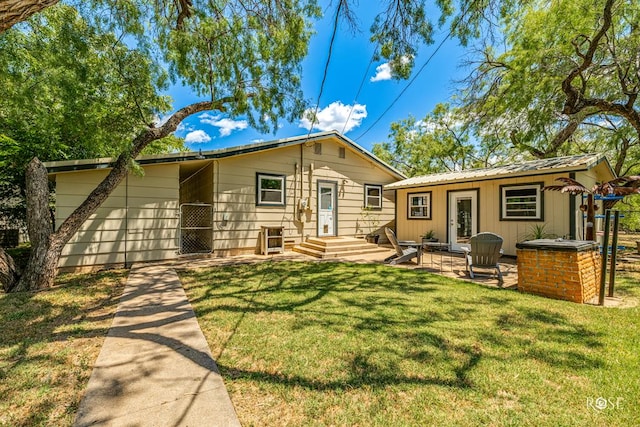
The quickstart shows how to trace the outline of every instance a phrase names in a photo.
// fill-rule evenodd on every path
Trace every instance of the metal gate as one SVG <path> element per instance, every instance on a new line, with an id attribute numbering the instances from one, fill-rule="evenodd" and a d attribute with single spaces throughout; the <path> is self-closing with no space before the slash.
<path id="1" fill-rule="evenodd" d="M 191 203 L 185 203 L 180 206 L 180 254 L 209 253 L 213 252 L 213 207 L 211 204 Z"/>

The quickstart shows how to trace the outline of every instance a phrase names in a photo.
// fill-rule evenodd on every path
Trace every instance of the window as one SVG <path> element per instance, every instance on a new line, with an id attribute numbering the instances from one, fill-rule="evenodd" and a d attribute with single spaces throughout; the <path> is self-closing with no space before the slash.
<path id="1" fill-rule="evenodd" d="M 543 188 L 541 183 L 512 186 L 501 186 L 501 220 L 543 220 L 543 204 L 541 188 Z"/>
<path id="2" fill-rule="evenodd" d="M 412 193 L 408 194 L 408 219 L 431 219 L 431 192 L 424 192 L 422 193 Z"/>
<path id="3" fill-rule="evenodd" d="M 346 156 L 346 152 L 345 147 L 339 147 L 339 158 L 344 159 Z"/>
<path id="4" fill-rule="evenodd" d="M 283 175 L 275 175 L 263 173 L 257 173 L 256 196 L 256 205 L 277 206 L 285 206 L 286 177 Z"/>
<path id="5" fill-rule="evenodd" d="M 365 198 L 364 202 L 365 208 L 374 209 L 382 209 L 382 185 L 365 184 L 364 188 L 365 192 Z"/>
<path id="6" fill-rule="evenodd" d="M 319 155 L 323 154 L 322 153 L 322 144 L 320 143 L 314 143 L 314 154 Z"/>

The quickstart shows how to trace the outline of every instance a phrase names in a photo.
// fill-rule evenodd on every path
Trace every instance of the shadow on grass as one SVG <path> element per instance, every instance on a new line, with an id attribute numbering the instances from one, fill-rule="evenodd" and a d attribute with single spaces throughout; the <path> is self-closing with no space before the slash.
<path id="1" fill-rule="evenodd" d="M 329 379 L 324 380 L 301 375 L 288 375 L 255 370 L 248 370 L 217 363 L 226 378 L 253 381 L 289 387 L 300 387 L 314 392 L 337 391 L 365 387 L 374 387 L 380 388 L 389 386 L 410 385 L 432 385 L 451 388 L 459 388 L 464 389 L 472 387 L 472 383 L 468 378 L 468 372 L 481 361 L 481 354 L 478 350 L 469 349 L 465 362 L 454 369 L 454 377 L 446 378 L 440 375 L 429 376 L 419 375 L 405 375 L 397 364 L 387 360 L 383 365 L 371 361 L 367 354 L 357 354 L 351 357 L 349 363 L 349 369 L 345 378 Z"/>
<path id="2" fill-rule="evenodd" d="M 431 274 L 377 265 L 280 262 L 250 266 L 238 266 L 183 273 L 188 293 L 200 322 L 222 323 L 239 315 L 225 343 L 210 343 L 218 352 L 218 364 L 224 376 L 319 391 L 368 386 L 375 387 L 406 384 L 419 384 L 461 388 L 473 387 L 473 371 L 484 359 L 507 362 L 511 359 L 542 362 L 553 368 L 578 370 L 600 368 L 604 363 L 599 354 L 591 351 L 603 347 L 601 334 L 585 324 L 573 321 L 533 299 L 530 307 L 519 295 L 509 291 L 484 288 Z M 282 335 L 291 334 L 302 339 L 307 335 L 317 335 L 319 353 L 324 347 L 344 345 L 334 340 L 335 336 L 352 335 L 357 337 L 340 361 L 333 360 L 336 372 L 325 377 L 290 370 L 291 374 L 228 365 L 222 356 L 231 341 L 244 348 L 248 339 L 242 324 L 250 315 L 255 322 L 265 321 L 264 328 L 272 327 L 263 315 L 294 317 L 282 325 Z M 370 356 L 357 347 L 359 341 L 364 349 L 373 346 L 381 353 L 374 364 Z M 248 350 L 244 357 L 261 359 L 260 349 Z M 274 347 L 282 345 L 282 358 L 293 357 L 285 344 L 272 343 Z M 402 361 L 421 365 L 407 370 Z M 243 338 L 235 339 L 236 334 L 242 331 Z"/>
<path id="3" fill-rule="evenodd" d="M 0 425 L 33 425 L 56 424 L 63 421 L 57 417 L 74 414 L 77 404 L 78 387 L 85 387 L 78 380 L 85 381 L 90 373 L 92 360 L 87 360 L 84 354 L 75 353 L 75 344 L 92 338 L 105 336 L 112 316 L 124 285 L 125 272 L 110 271 L 91 275 L 67 275 L 59 277 L 54 288 L 38 292 L 23 292 L 0 295 L 0 328 L 2 335 L 0 342 L 0 371 L 2 402 L 0 406 Z"/>

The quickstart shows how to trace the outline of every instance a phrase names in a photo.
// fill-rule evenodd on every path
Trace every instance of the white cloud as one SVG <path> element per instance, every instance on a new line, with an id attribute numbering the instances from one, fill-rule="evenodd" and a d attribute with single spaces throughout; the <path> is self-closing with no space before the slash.
<path id="1" fill-rule="evenodd" d="M 371 82 L 383 81 L 392 79 L 394 75 L 391 68 L 391 63 L 384 63 L 376 67 L 376 74 L 372 77 L 370 79 Z M 400 58 L 400 64 L 405 65 L 411 61 L 411 57 L 404 56 Z"/>
<path id="2" fill-rule="evenodd" d="M 261 138 L 256 138 L 258 139 L 254 139 L 249 142 L 253 143 L 261 143 L 265 141 L 265 140 Z"/>
<path id="3" fill-rule="evenodd" d="M 223 118 L 219 115 L 213 115 L 208 113 L 204 113 L 199 116 L 200 122 L 204 124 L 208 124 L 213 126 L 219 128 L 220 136 L 224 137 L 229 135 L 235 130 L 245 130 L 248 126 L 248 122 L 245 120 L 238 120 L 238 121 L 226 118 Z"/>
<path id="4" fill-rule="evenodd" d="M 318 112 L 312 128 L 323 131 L 336 130 L 342 132 L 344 127 L 345 133 L 361 125 L 363 119 L 367 117 L 366 105 L 356 104 L 353 106 L 341 104 L 340 100 L 332 103 Z M 305 112 L 299 126 L 308 130 L 312 127 L 310 118 L 315 110 L 313 109 L 308 109 Z"/>
<path id="5" fill-rule="evenodd" d="M 389 63 L 384 63 L 376 67 L 376 74 L 372 77 L 370 79 L 371 82 L 375 82 L 379 81 L 390 80 L 392 77 L 391 68 Z"/>
<path id="6" fill-rule="evenodd" d="M 212 139 L 211 138 L 205 131 L 201 130 L 194 130 L 196 131 L 189 132 L 185 137 L 185 142 L 188 143 L 201 143 L 208 142 Z"/>

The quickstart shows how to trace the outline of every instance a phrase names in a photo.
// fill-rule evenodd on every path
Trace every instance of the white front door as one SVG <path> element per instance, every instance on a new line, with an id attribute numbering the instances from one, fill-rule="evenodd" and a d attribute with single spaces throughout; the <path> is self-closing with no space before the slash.
<path id="1" fill-rule="evenodd" d="M 477 209 L 477 199 L 478 195 L 477 191 L 458 191 L 449 193 L 449 235 L 452 251 L 461 251 L 463 246 L 469 247 L 468 243 L 471 236 L 477 233 L 478 214 Z"/>
<path id="2" fill-rule="evenodd" d="M 336 236 L 336 224 L 337 219 L 336 214 L 336 207 L 337 184 L 334 182 L 318 182 L 318 237 L 332 236 Z"/>

